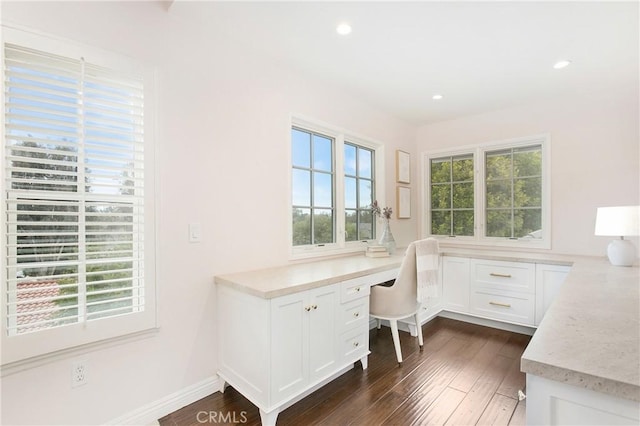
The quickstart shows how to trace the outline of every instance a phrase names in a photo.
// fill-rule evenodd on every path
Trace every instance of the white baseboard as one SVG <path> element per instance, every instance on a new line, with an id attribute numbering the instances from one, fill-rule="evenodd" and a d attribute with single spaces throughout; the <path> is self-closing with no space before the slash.
<path id="1" fill-rule="evenodd" d="M 420 319 L 422 325 L 438 317 L 442 317 L 480 325 L 509 331 L 521 334 L 532 335 L 535 331 L 535 327 L 513 324 L 501 321 L 481 317 L 473 315 L 442 310 Z M 417 334 L 414 325 L 409 318 L 407 323 L 403 320 L 398 322 L 398 330 L 409 332 L 414 338 Z M 369 328 L 372 329 L 376 327 L 376 319 L 370 319 Z M 389 322 L 385 320 L 381 320 L 383 326 L 389 327 Z"/>
<path id="2" fill-rule="evenodd" d="M 153 425 L 159 425 L 157 420 L 183 407 L 201 399 L 219 390 L 219 380 L 217 375 L 195 384 L 134 410 L 106 423 L 108 425 L 142 425 L 146 426 Z"/>
<path id="3" fill-rule="evenodd" d="M 505 322 L 481 317 L 469 314 L 458 313 L 449 311 L 443 311 L 438 314 L 438 316 L 484 326 L 508 331 L 521 334 L 529 335 L 532 336 L 536 329 L 535 327 L 509 323 Z"/>

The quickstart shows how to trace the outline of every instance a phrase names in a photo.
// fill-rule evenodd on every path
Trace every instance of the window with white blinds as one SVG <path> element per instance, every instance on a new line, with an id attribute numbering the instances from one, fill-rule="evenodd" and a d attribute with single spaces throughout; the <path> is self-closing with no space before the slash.
<path id="1" fill-rule="evenodd" d="M 6 335 L 15 336 L 139 313 L 147 309 L 145 258 L 145 175 L 145 90 L 142 76 L 93 64 L 80 57 L 74 58 L 56 55 L 15 44 L 4 43 L 4 59 L 5 133 L 4 137 L 5 257 L 7 283 L 3 296 Z"/>

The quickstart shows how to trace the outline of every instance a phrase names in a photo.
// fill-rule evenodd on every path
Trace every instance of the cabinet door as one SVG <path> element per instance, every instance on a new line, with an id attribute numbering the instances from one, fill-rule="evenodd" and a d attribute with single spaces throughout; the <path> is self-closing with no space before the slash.
<path id="1" fill-rule="evenodd" d="M 339 307 L 339 293 L 337 285 L 333 285 L 312 290 L 309 298 L 311 309 L 308 313 L 309 323 L 309 372 L 311 381 L 322 378 L 332 372 L 336 367 L 338 351 L 338 344 L 337 337 L 339 334 L 338 326 L 339 316 L 338 305 Z"/>
<path id="2" fill-rule="evenodd" d="M 442 266 L 444 309 L 452 311 L 466 313 L 469 309 L 470 262 L 468 258 L 461 258 L 444 256 Z"/>
<path id="3" fill-rule="evenodd" d="M 556 296 L 570 270 L 570 266 L 537 264 L 536 267 L 536 296 L 535 319 L 535 324 L 539 325 L 544 315 Z"/>
<path id="4" fill-rule="evenodd" d="M 333 373 L 337 364 L 338 346 L 338 321 L 339 289 L 336 284 L 272 299 L 271 304 L 271 363 L 272 393 L 271 403 L 275 404 L 304 390 L 310 383 Z"/>
<path id="5" fill-rule="evenodd" d="M 306 309 L 310 307 L 308 291 L 293 294 L 272 299 L 271 306 L 271 403 L 275 403 L 295 394 L 303 389 L 308 383 L 309 323 L 310 311 Z M 268 354 L 254 354 L 259 357 Z"/>

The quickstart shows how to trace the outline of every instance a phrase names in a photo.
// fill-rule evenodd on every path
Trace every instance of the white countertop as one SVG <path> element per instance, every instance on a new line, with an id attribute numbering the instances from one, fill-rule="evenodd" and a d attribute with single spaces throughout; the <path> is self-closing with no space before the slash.
<path id="1" fill-rule="evenodd" d="M 369 258 L 360 253 L 352 255 L 316 261 L 297 263 L 275 267 L 215 276 L 215 283 L 233 287 L 241 291 L 263 298 L 272 298 L 301 291 L 399 267 L 406 248 L 399 248 L 394 256 L 375 258 Z M 442 248 L 441 255 L 480 258 L 490 260 L 502 260 L 518 262 L 571 265 L 576 257 L 562 255 L 542 254 L 489 250 L 478 250 L 447 248 Z"/>
<path id="2" fill-rule="evenodd" d="M 557 254 L 553 254 L 541 252 L 536 252 L 502 251 L 493 249 L 473 248 L 444 247 L 440 246 L 441 254 L 448 256 L 475 258 L 478 259 L 530 263 L 542 263 L 546 264 L 571 266 L 579 258 L 593 259 L 589 257 L 571 255 Z"/>
<path id="3" fill-rule="evenodd" d="M 548 310 L 523 355 L 521 361 L 521 370 L 526 373 L 612 395 L 617 397 L 640 402 L 640 271 L 638 267 L 614 267 L 605 259 L 593 258 L 589 260 L 577 259 L 557 297 Z"/>
<path id="4" fill-rule="evenodd" d="M 402 261 L 404 250 L 398 250 L 398 254 L 389 257 L 369 258 L 360 253 L 356 255 L 311 262 L 299 263 L 272 268 L 215 276 L 216 284 L 226 285 L 256 296 L 268 299 L 323 286 L 399 267 Z"/>

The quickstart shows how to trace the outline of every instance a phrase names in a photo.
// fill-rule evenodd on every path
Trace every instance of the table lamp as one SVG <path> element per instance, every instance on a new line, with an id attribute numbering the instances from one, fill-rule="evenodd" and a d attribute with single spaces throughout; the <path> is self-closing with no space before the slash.
<path id="1" fill-rule="evenodd" d="M 602 236 L 616 236 L 620 239 L 613 240 L 608 246 L 607 253 L 611 264 L 618 266 L 630 266 L 636 261 L 636 250 L 632 242 L 623 238 L 626 236 L 636 236 L 640 235 L 640 206 L 617 206 L 615 207 L 601 207 L 597 208 L 597 213 L 595 229 L 595 235 Z"/>

